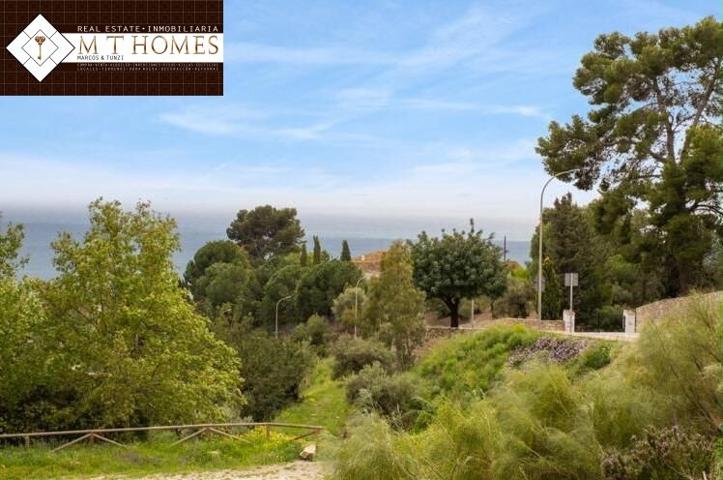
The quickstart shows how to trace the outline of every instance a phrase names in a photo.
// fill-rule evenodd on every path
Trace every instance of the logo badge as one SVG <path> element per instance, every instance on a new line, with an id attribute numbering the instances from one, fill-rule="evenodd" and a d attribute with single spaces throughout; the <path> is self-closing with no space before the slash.
<path id="1" fill-rule="evenodd" d="M 7 50 L 40 82 L 73 51 L 74 46 L 41 15 L 39 15 L 8 45 Z"/>

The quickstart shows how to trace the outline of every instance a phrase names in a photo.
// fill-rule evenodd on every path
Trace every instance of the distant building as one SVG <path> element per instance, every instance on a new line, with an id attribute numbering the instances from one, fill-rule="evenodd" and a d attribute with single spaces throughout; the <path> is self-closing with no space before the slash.
<path id="1" fill-rule="evenodd" d="M 362 272 L 365 277 L 368 278 L 374 277 L 379 275 L 381 270 L 381 261 L 385 252 L 383 249 L 353 258 L 352 261 Z"/>

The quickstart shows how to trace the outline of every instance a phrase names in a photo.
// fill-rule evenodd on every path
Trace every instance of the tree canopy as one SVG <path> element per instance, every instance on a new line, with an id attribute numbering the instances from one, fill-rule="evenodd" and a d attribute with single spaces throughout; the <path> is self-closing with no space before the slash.
<path id="1" fill-rule="evenodd" d="M 147 203 L 139 203 L 133 211 L 124 211 L 119 203 L 98 200 L 90 205 L 90 228 L 82 240 L 77 240 L 65 232 L 54 242 L 55 262 L 59 275 L 42 290 L 48 319 L 43 345 L 47 360 L 44 367 L 52 370 L 56 391 L 44 398 L 27 398 L 29 409 L 34 402 L 40 416 L 39 421 L 53 421 L 58 426 L 112 426 L 162 424 L 226 418 L 230 408 L 238 408 L 241 402 L 238 360 L 232 349 L 213 337 L 204 318 L 196 313 L 180 285 L 173 265 L 172 254 L 179 246 L 174 220 L 154 214 Z"/>
<path id="2" fill-rule="evenodd" d="M 228 239 L 232 240 L 245 249 L 254 261 L 263 261 L 274 255 L 284 254 L 298 251 L 300 243 L 304 236 L 304 231 L 298 219 L 296 208 L 284 208 L 278 209 L 268 205 L 256 207 L 252 210 L 240 210 L 227 230 Z"/>
<path id="3" fill-rule="evenodd" d="M 676 296 L 707 282 L 706 275 L 702 274 L 704 260 L 713 247 L 716 230 L 720 233 L 723 212 L 720 201 L 723 173 L 720 167 L 722 129 L 720 123 L 723 104 L 721 85 L 721 65 L 723 54 L 720 23 L 711 16 L 693 25 L 681 28 L 666 28 L 657 33 L 639 33 L 632 37 L 617 33 L 601 35 L 595 40 L 595 49 L 583 57 L 574 79 L 574 86 L 587 97 L 592 107 L 585 119 L 577 114 L 565 126 L 555 121 L 550 123 L 548 136 L 539 139 L 537 150 L 550 174 L 576 168 L 574 173 L 561 177 L 584 189 L 590 189 L 597 185 L 603 197 L 597 205 L 598 227 L 606 231 L 628 221 L 635 207 L 642 204 L 648 209 L 652 228 L 647 234 L 657 245 L 655 250 L 665 269 L 664 287 L 666 296 Z"/>
<path id="4" fill-rule="evenodd" d="M 473 298 L 484 295 L 492 299 L 499 297 L 505 290 L 507 273 L 501 258 L 502 254 L 501 249 L 493 244 L 490 237 L 484 238 L 481 231 L 476 231 L 472 222 L 469 232 L 454 231 L 451 233 L 443 232 L 441 237 L 431 237 L 424 231 L 412 245 L 411 250 L 414 268 L 414 279 L 417 286 L 426 293 L 428 297 L 437 298 L 444 302 L 450 312 L 451 326 L 456 329 L 459 325 L 459 306 L 463 298 Z"/>

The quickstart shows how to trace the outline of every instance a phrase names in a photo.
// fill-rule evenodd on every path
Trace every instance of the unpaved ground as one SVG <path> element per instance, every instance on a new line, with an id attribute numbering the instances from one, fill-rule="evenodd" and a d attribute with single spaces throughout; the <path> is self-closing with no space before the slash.
<path id="1" fill-rule="evenodd" d="M 136 480 L 322 480 L 327 468 L 323 463 L 315 462 L 299 462 L 261 467 L 245 470 L 224 470 L 220 471 L 176 474 L 157 474 L 133 479 Z M 128 477 L 122 476 L 107 475 L 100 477 L 95 477 L 90 480 L 128 480 Z"/>

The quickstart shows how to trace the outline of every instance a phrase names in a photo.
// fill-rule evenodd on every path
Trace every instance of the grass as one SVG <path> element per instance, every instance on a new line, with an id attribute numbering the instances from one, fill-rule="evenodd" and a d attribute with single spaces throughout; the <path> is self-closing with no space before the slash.
<path id="1" fill-rule="evenodd" d="M 171 434 L 160 434 L 146 441 L 129 444 L 127 449 L 103 444 L 73 446 L 56 453 L 51 453 L 52 445 L 39 445 L 28 448 L 22 447 L 9 447 L 0 449 L 0 478 L 7 480 L 31 479 L 38 480 L 65 477 L 75 478 L 98 475 L 121 474 L 133 477 L 157 473 L 178 473 L 196 471 L 224 469 L 235 469 L 290 461 L 296 458 L 300 450 L 300 443 L 288 441 L 290 437 L 274 432 L 267 438 L 264 432 L 259 430 L 247 433 L 239 440 L 223 439 L 214 437 L 198 440 L 192 440 L 176 446 L 171 445 L 177 439 Z"/>
<path id="2" fill-rule="evenodd" d="M 276 421 L 289 423 L 310 424 L 323 426 L 332 434 L 338 436 L 343 432 L 348 418 L 352 410 L 346 401 L 343 381 L 332 380 L 333 358 L 326 358 L 318 362 L 310 378 L 308 387 L 305 388 L 302 394 L 302 401 L 285 409 L 277 416 Z"/>
<path id="3" fill-rule="evenodd" d="M 503 326 L 493 328 L 471 335 L 460 335 L 441 342 L 428 352 L 412 370 L 413 374 L 417 375 L 427 383 L 433 399 L 440 397 L 469 400 L 483 397 L 499 378 L 509 354 L 516 349 L 533 343 L 539 334 L 520 326 Z"/>

